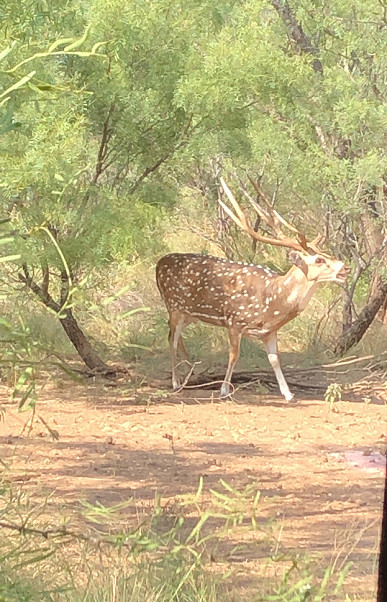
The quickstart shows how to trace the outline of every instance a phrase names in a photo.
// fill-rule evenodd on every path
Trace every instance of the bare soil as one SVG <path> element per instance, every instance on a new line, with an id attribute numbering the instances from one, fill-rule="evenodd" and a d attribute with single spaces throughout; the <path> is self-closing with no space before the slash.
<path id="1" fill-rule="evenodd" d="M 285 548 L 298 548 L 311 555 L 319 554 L 324 565 L 334 560 L 339 568 L 349 560 L 354 561 L 344 590 L 357 593 L 353 600 L 374 601 L 385 469 L 373 461 L 372 452 L 385 452 L 386 436 L 386 406 L 382 399 L 368 404 L 349 396 L 331 407 L 321 398 L 299 398 L 298 405 L 287 405 L 276 394 L 258 395 L 250 391 L 238 392 L 233 403 L 218 400 L 215 393 L 202 390 L 184 391 L 178 394 L 144 387 L 133 388 L 123 382 L 117 386 L 100 383 L 77 384 L 60 377 L 55 384 L 47 384 L 42 390 L 31 432 L 22 429 L 27 415 L 18 413 L 5 387 L 0 391 L 4 420 L 0 425 L 0 458 L 11 467 L 9 478 L 25 488 L 36 500 L 51 492 L 49 511 L 80 517 L 80 499 L 108 506 L 133 497 L 138 507 L 150 512 L 156 492 L 170 504 L 197 489 L 200 476 L 204 477 L 204 497 L 210 489 L 220 489 L 220 478 L 239 490 L 253 483 L 262 495 L 259 507 L 261 519 L 274 518 L 278 537 Z M 253 576 L 260 556 L 257 546 L 241 548 L 238 553 L 230 551 L 235 542 L 223 551 L 227 561 L 240 567 L 239 575 Z M 359 451 L 365 462 L 353 466 L 344 454 L 350 451 Z M 39 417 L 58 433 L 60 439 L 54 440 Z"/>

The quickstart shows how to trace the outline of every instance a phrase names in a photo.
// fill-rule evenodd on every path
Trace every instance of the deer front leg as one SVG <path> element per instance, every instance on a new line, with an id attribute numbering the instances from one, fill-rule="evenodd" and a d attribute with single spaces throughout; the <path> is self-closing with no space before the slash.
<path id="1" fill-rule="evenodd" d="M 169 327 L 170 325 L 169 340 L 171 353 L 172 371 L 172 383 L 173 389 L 179 389 L 181 386 L 181 378 L 177 369 L 177 362 L 178 358 L 177 354 L 178 350 L 188 359 L 188 355 L 181 337 L 181 333 L 187 322 L 184 314 L 178 314 L 174 313 L 170 314 Z"/>
<path id="2" fill-rule="evenodd" d="M 229 338 L 229 358 L 228 365 L 224 381 L 221 387 L 220 397 L 228 397 L 230 394 L 230 386 L 232 374 L 236 363 L 239 357 L 240 351 L 241 336 L 241 332 L 235 329 L 230 328 L 228 332 Z"/>
<path id="3" fill-rule="evenodd" d="M 280 390 L 282 394 L 285 398 L 287 402 L 296 403 L 297 401 L 294 396 L 290 391 L 287 383 L 281 369 L 278 352 L 277 333 L 273 333 L 266 338 L 263 342 L 268 356 L 269 361 L 274 371 Z"/>

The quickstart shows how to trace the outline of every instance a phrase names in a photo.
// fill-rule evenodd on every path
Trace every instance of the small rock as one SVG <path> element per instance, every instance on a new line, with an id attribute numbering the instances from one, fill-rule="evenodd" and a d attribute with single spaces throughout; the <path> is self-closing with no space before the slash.
<path id="1" fill-rule="evenodd" d="M 112 436 L 108 436 L 105 440 L 106 443 L 110 445 L 115 445 L 115 442 Z"/>

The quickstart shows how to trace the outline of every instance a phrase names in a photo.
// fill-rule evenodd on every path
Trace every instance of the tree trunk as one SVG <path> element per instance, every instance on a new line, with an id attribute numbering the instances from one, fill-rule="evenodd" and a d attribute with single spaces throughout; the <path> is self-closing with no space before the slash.
<path id="1" fill-rule="evenodd" d="M 348 332 L 352 325 L 353 321 L 352 302 L 352 298 L 351 298 L 348 290 L 343 290 L 343 303 L 342 326 L 342 335 L 344 335 Z"/>
<path id="2" fill-rule="evenodd" d="M 384 325 L 387 325 L 387 295 L 386 298 L 383 304 L 379 313 L 379 316 L 381 320 Z"/>
<path id="3" fill-rule="evenodd" d="M 375 201 L 368 201 L 366 204 L 366 211 L 362 214 L 361 218 L 366 242 L 369 248 L 370 255 L 378 255 L 380 258 L 380 267 L 375 270 L 371 283 L 369 297 L 370 301 L 376 295 L 380 284 L 381 272 L 383 266 L 387 265 L 387 245 L 383 246 L 385 233 L 382 227 L 382 217 L 384 213 L 383 208 L 378 208 Z M 387 296 L 381 306 L 377 316 L 383 324 L 387 324 Z M 380 249 L 383 250 L 380 256 Z"/>
<path id="4" fill-rule="evenodd" d="M 27 265 L 23 263 L 23 273 L 19 273 L 19 280 L 25 284 L 40 300 L 45 306 L 49 308 L 59 316 L 65 316 L 59 318 L 60 322 L 71 342 L 81 358 L 90 369 L 101 373 L 110 373 L 114 372 L 99 356 L 90 343 L 81 329 L 72 313 L 72 310 L 68 308 L 62 311 L 63 303 L 63 299 L 68 286 L 68 281 L 65 277 L 64 287 L 61 291 L 62 303 L 60 304 L 53 299 L 48 291 L 48 283 L 47 270 L 43 268 L 43 282 L 41 286 L 31 277 Z"/>
<path id="5" fill-rule="evenodd" d="M 387 325 L 387 294 L 381 306 L 377 315 L 378 320 L 380 320 L 383 324 Z M 377 295 L 378 286 L 380 278 L 380 274 L 377 274 L 377 276 L 373 278 L 373 280 L 371 285 L 370 300 L 376 293 Z"/>
<path id="6" fill-rule="evenodd" d="M 112 372 L 111 368 L 102 360 L 92 346 L 79 326 L 71 311 L 72 310 L 66 310 L 66 316 L 60 319 L 61 325 L 81 358 L 90 369 L 99 372 Z"/>
<path id="7" fill-rule="evenodd" d="M 379 279 L 379 283 L 374 295 L 369 300 L 357 319 L 350 327 L 339 339 L 334 349 L 335 355 L 340 356 L 345 353 L 360 341 L 364 334 L 371 324 L 380 309 L 386 300 L 387 294 L 387 280 Z"/>

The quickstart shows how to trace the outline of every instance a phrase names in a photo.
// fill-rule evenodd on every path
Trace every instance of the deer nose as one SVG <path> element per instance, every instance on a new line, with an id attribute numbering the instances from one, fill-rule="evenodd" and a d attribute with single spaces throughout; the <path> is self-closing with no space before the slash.
<path id="1" fill-rule="evenodd" d="M 340 270 L 337 275 L 338 277 L 343 279 L 346 280 L 348 276 L 351 271 L 351 268 L 347 266 L 343 265 L 343 266 Z"/>

